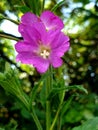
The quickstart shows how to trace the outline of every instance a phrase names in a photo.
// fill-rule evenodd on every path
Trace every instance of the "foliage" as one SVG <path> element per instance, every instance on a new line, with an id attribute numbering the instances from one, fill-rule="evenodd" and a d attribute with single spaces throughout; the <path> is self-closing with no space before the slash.
<path id="1" fill-rule="evenodd" d="M 98 123 L 97 125 L 98 121 L 98 117 L 96 117 L 92 119 L 87 121 L 82 125 L 73 129 L 74 130 L 86 130 L 84 129 L 89 130 L 95 129 L 93 130 L 98 130 Z"/>
<path id="2" fill-rule="evenodd" d="M 98 37 L 98 1 L 82 0 L 68 0 L 64 1 L 54 0 L 46 0 L 44 8 L 43 7 L 43 2 L 40 0 L 5 0 L 0 0 L 0 22 L 1 26 L 0 31 L 0 130 L 25 130 L 32 129 L 36 130 L 35 124 L 28 110 L 32 108 L 24 107 L 24 100 L 20 103 L 19 93 L 21 88 L 22 94 L 32 106 L 32 102 L 35 111 L 45 130 L 45 103 L 46 99 L 51 99 L 52 111 L 52 119 L 60 109 L 61 111 L 58 117 L 56 130 L 58 129 L 67 130 L 88 130 L 92 129 L 97 130 L 98 114 L 98 79 L 98 43 L 97 45 Z M 53 76 L 54 87 L 49 94 L 48 97 L 45 97 L 45 85 L 43 82 L 48 75 L 44 75 L 41 77 L 32 66 L 16 63 L 15 58 L 16 54 L 14 48 L 14 43 L 22 38 L 19 36 L 5 32 L 2 28 L 2 24 L 6 21 L 10 21 L 18 26 L 19 22 L 20 16 L 27 11 L 31 11 L 38 15 L 45 9 L 46 10 L 48 9 L 53 11 L 62 18 L 65 24 L 65 33 L 70 36 L 71 47 L 68 53 L 63 57 L 64 65 L 58 69 L 54 69 Z M 11 18 L 10 14 L 14 14 L 16 17 L 15 19 Z M 62 96 L 62 92 L 66 93 Z M 58 106 L 61 102 L 61 107 Z M 4 89 L 8 90 L 10 91 L 4 91 Z M 6 27 L 10 30 L 8 26 Z M 15 86 L 15 91 L 13 90 Z M 62 100 L 64 100 L 63 105 Z"/>

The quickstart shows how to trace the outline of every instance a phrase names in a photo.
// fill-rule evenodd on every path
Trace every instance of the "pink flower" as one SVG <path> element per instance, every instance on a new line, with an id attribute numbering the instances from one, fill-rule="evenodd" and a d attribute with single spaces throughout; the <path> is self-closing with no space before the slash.
<path id="1" fill-rule="evenodd" d="M 47 11 L 43 13 L 42 14 L 40 18 L 45 20 L 43 21 L 45 22 L 39 22 L 40 20 L 35 15 L 30 13 L 26 13 L 21 19 L 22 23 L 19 26 L 19 31 L 21 34 L 23 38 L 23 40 L 16 43 L 15 48 L 18 53 L 17 57 L 16 58 L 17 61 L 21 61 L 22 63 L 29 64 L 33 65 L 37 70 L 38 72 L 42 73 L 46 72 L 49 67 L 49 65 L 52 65 L 54 68 L 59 67 L 62 65 L 62 60 L 61 58 L 64 54 L 69 48 L 69 37 L 63 34 L 65 33 L 61 32 L 62 24 L 58 24 L 60 23 L 58 22 L 57 25 L 54 19 L 52 24 L 52 17 L 53 13 L 51 13 L 48 11 Z M 48 18 L 44 19 L 45 17 L 44 16 L 48 15 L 48 13 L 52 14 L 50 15 L 49 16 L 49 20 Z M 47 26 L 49 30 L 47 32 Z M 56 25 L 54 25 L 55 22 Z M 58 16 L 57 19 L 58 20 Z M 51 24 L 50 22 L 51 20 Z M 58 30 L 57 28 L 58 26 Z"/>
<path id="2" fill-rule="evenodd" d="M 53 12 L 48 11 L 44 11 L 41 15 L 42 16 L 38 17 L 32 13 L 30 12 L 25 13 L 22 17 L 21 20 L 21 24 L 28 25 L 28 24 L 31 25 L 36 22 L 43 22 L 47 30 L 52 30 L 50 29 L 54 30 L 59 29 L 61 30 L 64 26 L 64 25 L 61 19 L 57 16 L 52 13 Z"/>

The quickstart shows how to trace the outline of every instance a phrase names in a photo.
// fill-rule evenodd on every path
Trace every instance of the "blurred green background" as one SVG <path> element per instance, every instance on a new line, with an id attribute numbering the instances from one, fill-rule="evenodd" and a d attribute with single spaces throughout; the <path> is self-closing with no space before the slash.
<path id="1" fill-rule="evenodd" d="M 88 93 L 89 94 L 85 94 L 79 91 L 71 90 L 66 93 L 65 100 L 68 100 L 72 95 L 76 95 L 70 106 L 63 116 L 62 123 L 62 130 L 70 130 L 74 127 L 79 125 L 85 121 L 94 117 L 98 117 L 98 0 L 66 0 L 62 2 L 59 0 L 45 0 L 45 10 L 49 10 L 53 9 L 56 4 L 60 2 L 58 9 L 55 8 L 54 13 L 59 16 L 64 22 L 65 26 L 64 31 L 70 38 L 70 49 L 63 58 L 64 62 L 63 66 L 58 69 L 55 69 L 55 79 L 58 79 L 58 84 L 63 76 L 66 86 L 71 85 L 83 85 L 83 87 L 87 89 Z M 23 89 L 25 93 L 29 94 L 33 86 L 37 83 L 40 78 L 40 76 L 32 66 L 26 65 L 20 63 L 16 63 L 15 59 L 16 53 L 14 47 L 16 40 L 10 40 L 11 36 L 17 40 L 20 36 L 18 32 L 18 27 L 17 23 L 18 23 L 22 14 L 26 12 L 31 10 L 35 13 L 40 14 L 41 10 L 41 6 L 42 0 L 31 0 L 31 2 L 26 0 L 0 0 L 0 72 L 4 72 L 6 70 L 10 67 L 16 70 Z M 20 130 L 36 130 L 34 123 L 33 125 L 29 114 L 12 96 L 7 93 L 0 87 L 0 127 L 5 128 L 5 130 Z M 38 107 L 36 110 L 43 124 L 43 119 L 45 118 L 45 114 L 42 110 L 41 102 L 44 97 L 42 97 L 42 91 L 39 95 L 40 89 L 37 96 L 42 100 L 37 99 Z M 6 34 L 7 38 L 3 38 Z M 11 21 L 11 19 L 14 20 L 16 21 Z M 33 1 L 34 3 L 35 2 L 35 7 Z"/>

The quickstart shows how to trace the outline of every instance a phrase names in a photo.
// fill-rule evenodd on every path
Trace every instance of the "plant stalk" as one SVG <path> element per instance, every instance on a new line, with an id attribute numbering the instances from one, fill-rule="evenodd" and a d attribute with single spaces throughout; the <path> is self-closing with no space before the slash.
<path id="1" fill-rule="evenodd" d="M 47 73 L 48 73 L 48 75 L 46 79 L 46 130 L 50 130 L 51 122 L 51 106 L 49 98 L 48 100 L 47 98 L 52 88 L 52 84 L 53 86 L 52 82 L 53 78 L 52 80 L 52 73 L 53 75 L 52 71 L 52 67 L 50 67 Z"/>
<path id="2" fill-rule="evenodd" d="M 2 32 L 0 32 L 0 37 L 7 38 L 8 39 L 18 41 L 23 39 L 21 37 L 17 37 L 13 35 Z"/>
<path id="3" fill-rule="evenodd" d="M 32 110 L 31 114 L 32 118 L 33 118 L 38 130 L 43 130 L 43 129 L 40 123 L 36 114 L 34 110 L 34 108 L 32 108 Z"/>
<path id="4" fill-rule="evenodd" d="M 61 101 L 58 108 L 55 116 L 51 126 L 49 130 L 54 130 L 54 127 L 57 121 L 60 111 L 62 107 L 62 105 L 64 98 L 65 94 L 65 90 L 64 89 L 61 99 Z"/>

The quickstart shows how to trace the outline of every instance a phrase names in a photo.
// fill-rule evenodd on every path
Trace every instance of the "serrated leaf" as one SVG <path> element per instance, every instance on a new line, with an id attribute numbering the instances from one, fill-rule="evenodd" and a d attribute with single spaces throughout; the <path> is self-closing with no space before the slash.
<path id="1" fill-rule="evenodd" d="M 80 126 L 74 128 L 71 130 L 98 130 L 98 117 L 96 117 L 94 118 L 89 120 L 84 123 Z"/>
<path id="2" fill-rule="evenodd" d="M 29 98 L 23 91 L 21 87 L 21 85 L 18 78 L 16 71 L 11 69 L 10 67 L 10 69 L 4 72 L 5 73 L 0 73 L 0 84 L 3 89 L 7 92 L 14 96 L 15 96 L 21 101 L 22 101 L 23 104 L 27 107 L 29 107 L 28 102 L 29 102 Z"/>

